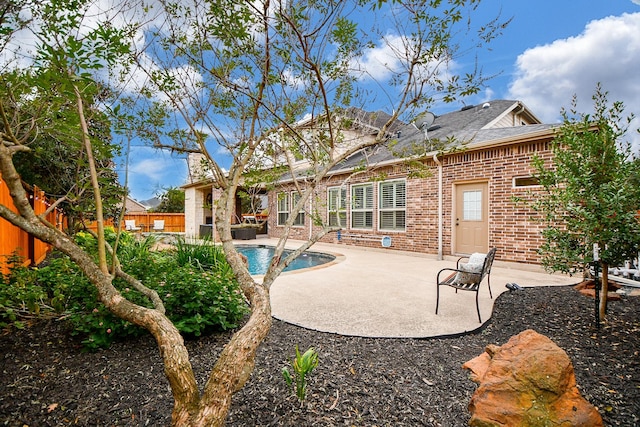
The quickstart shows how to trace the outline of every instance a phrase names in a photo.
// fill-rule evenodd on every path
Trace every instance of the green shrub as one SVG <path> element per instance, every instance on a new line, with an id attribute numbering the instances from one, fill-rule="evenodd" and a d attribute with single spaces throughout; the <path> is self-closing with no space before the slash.
<path id="1" fill-rule="evenodd" d="M 249 310 L 220 246 L 192 247 L 182 244 L 177 251 L 153 252 L 154 238 L 138 239 L 123 232 L 117 249 L 123 270 L 139 280 L 148 287 L 156 290 L 164 302 L 167 316 L 185 336 L 198 336 L 211 331 L 234 328 Z M 20 258 L 15 257 L 9 258 L 10 274 L 0 277 L 0 328 L 12 324 L 18 327 L 23 326 L 19 319 L 26 314 L 39 315 L 44 309 L 49 313 L 64 314 L 71 326 L 73 335 L 79 337 L 87 349 L 107 348 L 113 341 L 138 336 L 146 332 L 142 329 L 121 319 L 109 312 L 97 298 L 97 291 L 74 262 L 64 255 L 55 252 L 47 261 L 46 266 L 33 269 L 22 267 Z M 151 302 L 122 279 L 115 279 L 113 283 L 126 298 L 133 302 L 151 308 Z M 96 239 L 90 233 L 77 233 L 76 240 L 83 248 L 94 255 L 97 251 Z M 107 229 L 106 236 L 113 246 L 115 242 L 115 231 Z"/>
<path id="2" fill-rule="evenodd" d="M 227 273 L 218 271 L 203 271 L 190 266 L 184 266 L 167 272 L 166 280 L 159 283 L 156 289 L 159 293 L 164 302 L 168 317 L 172 320 L 179 330 L 185 334 L 197 336 L 213 330 L 224 330 L 236 327 L 243 316 L 248 312 L 246 303 L 233 276 Z"/>
<path id="3" fill-rule="evenodd" d="M 47 302 L 47 294 L 43 290 L 36 282 L 36 272 L 29 268 L 22 266 L 22 258 L 15 253 L 6 260 L 9 271 L 8 275 L 0 275 L 0 327 L 4 328 L 11 325 L 21 329 L 24 325 L 21 319 L 28 315 L 39 315 L 45 311 L 50 311 Z"/>
<path id="4" fill-rule="evenodd" d="M 151 252 L 145 241 L 131 241 L 122 246 L 123 254 L 121 261 L 123 269 L 148 287 L 156 290 L 164 303 L 167 315 L 185 336 L 197 336 L 210 331 L 223 330 L 235 327 L 248 310 L 242 295 L 230 269 L 216 270 L 205 270 L 190 264 L 180 267 L 173 252 Z M 48 266 L 38 270 L 38 279 L 41 285 L 56 302 L 56 308 L 62 307 L 69 312 L 68 319 L 72 327 L 72 334 L 79 337 L 87 349 L 106 348 L 115 340 L 120 340 L 141 335 L 144 330 L 111 314 L 97 299 L 97 292 L 72 261 L 64 256 L 52 260 Z M 126 298 L 140 305 L 151 307 L 149 300 L 122 279 L 115 279 L 113 283 Z"/>

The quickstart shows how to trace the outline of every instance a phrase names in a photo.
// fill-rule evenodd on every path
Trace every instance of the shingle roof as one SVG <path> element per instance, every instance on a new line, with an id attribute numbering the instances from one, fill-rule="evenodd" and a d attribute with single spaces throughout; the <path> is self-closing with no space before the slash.
<path id="1" fill-rule="evenodd" d="M 557 126 L 550 124 L 534 124 L 517 126 L 495 127 L 497 122 L 512 111 L 522 109 L 532 121 L 539 121 L 530 111 L 525 109 L 521 102 L 512 100 L 496 100 L 473 106 L 468 106 L 456 111 L 437 116 L 427 130 L 418 129 L 414 123 L 396 122 L 389 132 L 390 136 L 386 142 L 359 151 L 332 168 L 332 172 L 350 170 L 364 166 L 397 161 L 407 157 L 448 149 L 465 144 L 467 149 L 476 145 L 493 141 L 511 140 L 525 135 L 547 130 Z M 391 117 L 383 112 L 368 113 L 362 110 L 354 109 L 348 111 L 352 118 L 370 128 L 373 134 Z M 295 175 L 304 176 L 309 174 L 310 170 L 298 170 Z M 286 173 L 281 179 L 286 180 L 291 178 L 290 173 Z"/>
<path id="2" fill-rule="evenodd" d="M 530 133 L 552 128 L 550 124 L 538 124 L 508 127 L 493 127 L 485 128 L 513 110 L 521 107 L 521 102 L 510 100 L 495 100 L 488 103 L 465 107 L 460 110 L 436 116 L 434 121 L 426 131 L 417 128 L 413 123 L 400 125 L 394 129 L 394 133 L 388 142 L 356 153 L 335 167 L 334 170 L 348 169 L 361 166 L 365 160 L 368 165 L 396 160 L 420 152 L 429 152 L 449 148 L 453 145 L 467 144 L 468 147 L 480 143 L 509 138 L 513 138 Z"/>
<path id="3" fill-rule="evenodd" d="M 384 111 L 368 112 L 358 108 L 353 107 L 346 110 L 346 115 L 354 120 L 354 123 L 366 126 L 377 132 L 387 123 L 392 116 Z M 397 119 L 391 126 L 390 131 L 394 131 L 399 128 L 407 125 Z"/>

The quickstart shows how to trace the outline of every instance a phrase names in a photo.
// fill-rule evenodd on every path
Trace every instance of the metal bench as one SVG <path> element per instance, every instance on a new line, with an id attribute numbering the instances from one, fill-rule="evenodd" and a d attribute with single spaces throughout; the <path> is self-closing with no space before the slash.
<path id="1" fill-rule="evenodd" d="M 458 258 L 455 269 L 451 268 L 446 268 L 439 271 L 437 277 L 437 292 L 436 309 L 435 313 L 438 314 L 440 286 L 448 286 L 456 289 L 456 293 L 459 290 L 476 292 L 476 303 L 478 318 L 480 323 L 482 322 L 479 307 L 478 297 L 480 285 L 486 275 L 491 299 L 490 276 L 491 269 L 495 256 L 496 248 L 493 248 L 485 255 L 481 270 L 471 269 L 461 264 L 461 260 L 469 258 L 467 257 Z"/>

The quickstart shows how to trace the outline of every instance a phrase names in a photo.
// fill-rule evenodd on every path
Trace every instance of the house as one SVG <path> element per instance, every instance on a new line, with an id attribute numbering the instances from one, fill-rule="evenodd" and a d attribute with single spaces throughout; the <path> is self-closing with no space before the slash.
<path id="1" fill-rule="evenodd" d="M 540 189 L 532 177 L 532 159 L 537 155 L 549 161 L 552 154 L 550 144 L 555 135 L 553 125 L 543 124 L 521 101 L 495 100 L 438 116 L 426 114 L 414 123 L 400 123 L 390 131 L 388 144 L 381 144 L 361 150 L 336 166 L 322 182 L 304 210 L 296 213 L 296 221 L 289 237 L 293 239 L 306 239 L 316 228 L 311 215 L 319 215 L 327 222 L 341 227 L 341 231 L 324 236 L 323 241 L 340 244 L 383 248 L 443 255 L 468 254 L 474 252 L 487 252 L 490 247 L 498 248 L 498 259 L 517 262 L 540 263 L 537 250 L 542 242 L 540 224 L 531 220 L 532 210 L 514 202 L 514 196 L 527 198 Z M 283 177 L 276 188 L 268 192 L 268 236 L 277 238 L 282 235 L 284 222 L 291 213 L 297 194 L 293 189 L 291 177 Z M 187 184 L 187 223 L 194 222 L 188 233 L 197 234 L 195 225 L 205 223 L 212 214 L 206 201 L 215 199 L 215 191 L 206 179 Z M 377 131 L 376 121 L 365 115 L 364 119 L 372 134 Z"/>
<path id="2" fill-rule="evenodd" d="M 145 213 L 147 210 L 147 206 L 131 198 L 131 197 L 127 196 L 125 202 L 125 213 Z"/>

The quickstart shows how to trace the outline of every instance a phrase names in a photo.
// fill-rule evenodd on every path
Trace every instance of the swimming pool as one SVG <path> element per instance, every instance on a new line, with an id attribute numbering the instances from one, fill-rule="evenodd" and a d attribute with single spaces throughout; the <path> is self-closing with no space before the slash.
<path id="1" fill-rule="evenodd" d="M 248 260 L 248 267 L 250 274 L 255 275 L 265 274 L 270 264 L 274 254 L 275 248 L 271 246 L 261 245 L 239 245 L 235 247 L 239 252 L 246 256 Z M 292 262 L 284 271 L 288 271 L 313 267 L 333 261 L 336 257 L 332 255 L 324 253 L 305 251 Z M 289 250 L 284 250 L 283 257 L 293 252 Z"/>

